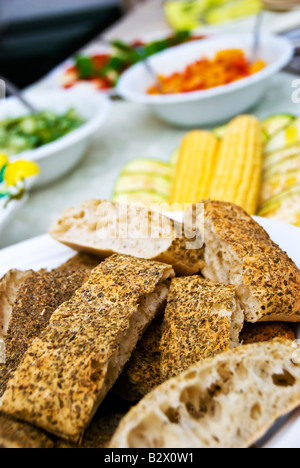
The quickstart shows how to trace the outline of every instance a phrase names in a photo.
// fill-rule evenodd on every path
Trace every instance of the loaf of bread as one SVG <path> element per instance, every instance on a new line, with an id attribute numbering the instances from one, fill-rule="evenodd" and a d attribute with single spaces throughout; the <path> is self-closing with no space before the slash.
<path id="1" fill-rule="evenodd" d="M 166 299 L 169 287 L 167 280 L 174 276 L 174 270 L 168 265 L 122 255 L 114 255 L 93 270 L 87 283 L 79 289 L 71 299 L 63 304 L 52 314 L 49 325 L 40 336 L 32 343 L 13 377 L 9 382 L 2 399 L 1 410 L 19 419 L 24 420 L 60 437 L 76 442 L 80 440 L 99 406 L 119 376 L 145 329 L 154 318 Z"/>
<path id="2" fill-rule="evenodd" d="M 188 275 L 198 273 L 204 265 L 203 248 L 187 249 L 186 244 L 191 241 L 182 230 L 182 225 L 173 221 L 157 212 L 150 212 L 135 205 L 129 206 L 106 201 L 91 200 L 85 202 L 79 207 L 66 210 L 51 228 L 50 235 L 58 241 L 78 251 L 91 252 L 104 259 L 115 253 L 131 255 L 137 257 L 161 262 L 172 265 L 178 275 Z"/>
<path id="3" fill-rule="evenodd" d="M 211 201 L 207 201 L 198 205 L 199 211 L 197 218 L 197 227 L 204 231 L 205 251 L 205 266 L 202 272 L 206 278 L 222 283 L 235 285 L 238 297 L 245 314 L 245 321 L 254 323 L 262 321 L 300 322 L 300 271 L 291 259 L 270 238 L 263 228 L 239 207 L 228 203 Z M 186 219 L 193 220 L 190 212 Z M 195 213 L 195 205 L 192 209 Z"/>
<path id="4" fill-rule="evenodd" d="M 242 346 L 196 364 L 177 377 L 166 382 L 144 398 L 121 422 L 110 444 L 110 448 L 229 448 L 247 448 L 256 442 L 272 425 L 281 416 L 296 408 L 300 403 L 300 370 L 299 361 L 293 359 L 295 349 L 289 340 L 276 339 L 271 342 Z"/>
<path id="5" fill-rule="evenodd" d="M 239 345 L 239 335 L 244 325 L 244 315 L 237 300 L 235 286 L 216 283 L 198 276 L 193 276 L 172 279 L 165 316 L 164 329 L 160 345 L 161 353 L 161 380 L 164 381 L 178 375 L 194 363 L 214 356 Z"/>

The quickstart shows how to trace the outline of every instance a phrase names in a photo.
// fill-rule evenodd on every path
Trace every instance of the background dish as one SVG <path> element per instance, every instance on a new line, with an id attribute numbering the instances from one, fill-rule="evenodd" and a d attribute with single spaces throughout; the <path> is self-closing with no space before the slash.
<path id="1" fill-rule="evenodd" d="M 256 104 L 267 89 L 271 78 L 287 64 L 292 57 L 293 49 L 288 40 L 270 35 L 263 35 L 259 58 L 268 64 L 263 70 L 245 79 L 223 86 L 203 91 L 170 95 L 148 96 L 146 91 L 153 83 L 153 79 L 145 69 L 144 64 L 137 64 L 124 73 L 120 79 L 117 88 L 118 93 L 126 100 L 146 105 L 157 115 L 170 123 L 182 126 L 205 125 L 221 122 L 243 112 Z M 187 65 L 204 56 L 212 57 L 218 51 L 237 47 L 245 51 L 249 58 L 253 44 L 253 34 L 230 34 L 185 44 L 155 55 L 148 60 L 152 67 L 158 74 L 169 75 L 176 71 L 184 69 Z"/>

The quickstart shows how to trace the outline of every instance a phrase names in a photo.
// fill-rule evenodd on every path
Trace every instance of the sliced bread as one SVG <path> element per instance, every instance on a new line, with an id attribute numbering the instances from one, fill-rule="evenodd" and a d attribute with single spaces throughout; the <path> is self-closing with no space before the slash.
<path id="1" fill-rule="evenodd" d="M 143 399 L 121 422 L 110 444 L 110 448 L 239 448 L 247 448 L 256 442 L 272 425 L 277 419 L 300 405 L 300 370 L 299 361 L 293 359 L 296 350 L 289 340 L 276 339 L 271 342 L 242 346 L 198 363 L 179 376 L 163 384 Z"/>
<path id="2" fill-rule="evenodd" d="M 40 336 L 30 346 L 14 376 L 9 382 L 2 399 L 1 410 L 15 417 L 38 426 L 51 433 L 76 443 L 80 440 L 102 401 L 121 373 L 131 354 L 146 328 L 154 318 L 167 296 L 169 284 L 165 281 L 174 276 L 174 270 L 168 265 L 122 255 L 114 255 L 93 270 L 87 283 L 79 289 L 71 299 L 63 304 L 53 313 L 48 326 Z"/>
<path id="3" fill-rule="evenodd" d="M 99 259 L 90 256 L 79 254 L 72 258 L 67 262 L 61 266 L 49 272 L 45 270 L 21 274 L 23 272 L 13 273 L 23 280 L 21 286 L 16 293 L 14 304 L 11 308 L 7 325 L 7 331 L 4 337 L 5 351 L 5 364 L 0 365 L 0 396 L 2 396 L 5 390 L 8 381 L 13 375 L 20 363 L 22 358 L 34 339 L 38 337 L 48 325 L 53 312 L 64 302 L 70 299 L 77 289 L 79 289 L 88 279 L 92 269 L 99 264 Z"/>
<path id="4" fill-rule="evenodd" d="M 165 315 L 164 329 L 160 345 L 161 353 L 161 380 L 164 381 L 178 375 L 196 362 L 212 357 L 239 345 L 239 335 L 244 323 L 244 316 L 237 299 L 234 286 L 216 283 L 198 276 L 192 276 L 172 279 Z"/>
<path id="5" fill-rule="evenodd" d="M 282 322 L 262 322 L 253 324 L 249 323 L 245 323 L 244 327 L 241 333 L 240 338 L 241 344 L 248 344 L 274 340 L 272 339 L 276 338 L 282 338 L 293 341 L 296 340 L 296 335 L 294 330 L 291 324 Z"/>
<path id="6" fill-rule="evenodd" d="M 182 232 L 182 225 L 173 221 L 157 212 L 150 212 L 146 209 L 135 205 L 124 205 L 106 201 L 91 200 L 85 202 L 77 208 L 71 208 L 65 211 L 57 221 L 51 226 L 50 235 L 56 240 L 78 251 L 84 251 L 93 253 L 104 259 L 115 253 L 131 255 L 137 257 L 161 262 L 172 265 L 178 275 L 188 275 L 197 273 L 204 267 L 203 252 L 202 248 L 190 250 L 185 247 L 190 240 Z"/>
<path id="7" fill-rule="evenodd" d="M 152 322 L 139 342 L 122 374 L 116 383 L 113 391 L 124 399 L 132 402 L 136 402 L 162 383 L 160 370 L 161 360 L 161 350 L 160 346 L 163 330 L 163 317 L 159 317 Z"/>
<path id="8" fill-rule="evenodd" d="M 197 226 L 204 233 L 205 251 L 205 266 L 201 273 L 207 278 L 222 283 L 235 285 L 238 297 L 245 314 L 245 321 L 255 323 L 261 321 L 275 321 L 300 322 L 300 271 L 292 260 L 270 238 L 264 229 L 250 216 L 240 208 L 229 203 L 213 201 L 204 201 L 197 217 Z M 187 219 L 194 219 L 189 212 Z"/>

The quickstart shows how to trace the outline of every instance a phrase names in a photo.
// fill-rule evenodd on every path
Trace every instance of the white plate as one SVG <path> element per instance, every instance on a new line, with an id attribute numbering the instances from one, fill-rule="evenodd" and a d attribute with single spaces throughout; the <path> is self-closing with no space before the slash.
<path id="1" fill-rule="evenodd" d="M 18 244 L 0 251 L 0 277 L 12 268 L 37 270 L 41 268 L 45 268 L 50 269 L 59 266 L 74 255 L 74 251 L 56 242 L 48 235 L 44 235 Z M 300 407 L 296 411 L 279 421 L 257 445 L 263 448 L 300 448 Z M 297 264 L 300 268 L 300 229 L 292 226 L 262 218 L 256 218 L 259 223 L 265 228 L 275 242 L 279 244 L 283 250 L 287 251 L 290 256 Z M 182 214 L 177 212 L 176 219 L 182 219 Z M 298 326 L 298 331 L 297 335 L 300 340 L 300 327 Z"/>
<path id="2" fill-rule="evenodd" d="M 268 88 L 271 78 L 289 62 L 293 54 L 293 47 L 287 39 L 270 35 L 262 35 L 259 53 L 259 58 L 266 62 L 266 67 L 260 71 L 246 78 L 221 86 L 206 90 L 166 95 L 147 95 L 147 89 L 154 84 L 153 76 L 147 70 L 144 64 L 140 63 L 132 67 L 121 76 L 117 86 L 117 91 L 124 99 L 145 105 L 162 119 L 173 124 L 188 127 L 193 126 L 214 124 L 227 120 L 236 115 L 241 113 L 255 105 L 261 98 Z M 181 45 L 154 55 L 148 61 L 155 73 L 168 76 L 173 73 L 184 70 L 187 66 L 204 56 L 211 58 L 219 51 L 238 48 L 243 50 L 248 58 L 251 59 L 253 44 L 253 34 L 241 34 L 220 35 L 210 38 Z"/>

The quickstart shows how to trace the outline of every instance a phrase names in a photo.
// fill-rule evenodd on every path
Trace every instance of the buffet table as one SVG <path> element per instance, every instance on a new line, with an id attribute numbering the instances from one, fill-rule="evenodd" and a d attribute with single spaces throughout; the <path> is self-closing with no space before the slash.
<path id="1" fill-rule="evenodd" d="M 3 232 L 0 241 L 0 247 L 2 248 L 47 232 L 51 223 L 55 220 L 64 208 L 79 204 L 85 199 L 98 198 L 111 198 L 114 182 L 123 165 L 131 159 L 139 157 L 148 157 L 161 159 L 167 161 L 174 150 L 179 144 L 187 130 L 172 127 L 162 122 L 150 114 L 147 109 L 141 106 L 115 100 L 108 120 L 95 139 L 91 148 L 81 163 L 72 173 L 48 187 L 32 192 L 29 200 Z M 161 2 L 156 0 L 152 0 L 141 6 L 118 24 L 106 32 L 105 38 L 119 38 L 126 39 L 136 37 L 150 33 L 163 31 L 168 28 L 160 6 Z M 264 117 L 277 112 L 284 112 L 299 113 L 298 105 L 292 102 L 292 83 L 298 77 L 285 73 L 281 73 L 275 77 L 273 84 L 268 93 L 254 112 L 258 117 Z M 276 26 L 276 21 L 271 21 L 267 29 L 272 29 L 270 25 Z M 297 20 L 298 12 L 293 12 L 293 21 Z M 252 28 L 250 20 L 247 28 Z M 286 22 L 282 21 L 281 26 Z"/>

